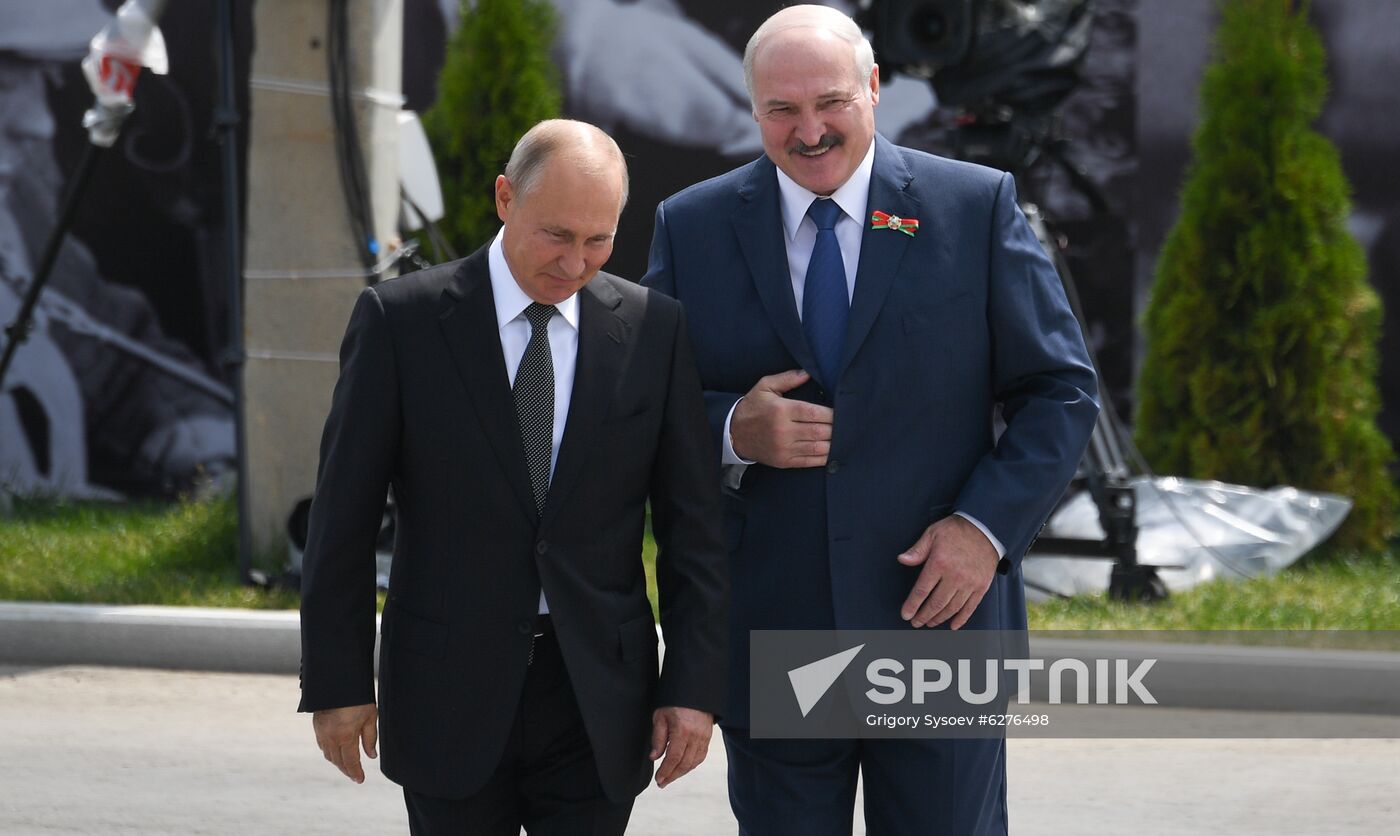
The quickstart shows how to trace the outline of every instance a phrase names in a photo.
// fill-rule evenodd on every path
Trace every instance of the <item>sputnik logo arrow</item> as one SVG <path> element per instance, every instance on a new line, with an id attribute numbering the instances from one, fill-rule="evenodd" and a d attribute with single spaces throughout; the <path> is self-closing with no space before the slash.
<path id="1" fill-rule="evenodd" d="M 862 644 L 849 649 L 788 671 L 788 676 L 804 719 L 866 645 Z"/>

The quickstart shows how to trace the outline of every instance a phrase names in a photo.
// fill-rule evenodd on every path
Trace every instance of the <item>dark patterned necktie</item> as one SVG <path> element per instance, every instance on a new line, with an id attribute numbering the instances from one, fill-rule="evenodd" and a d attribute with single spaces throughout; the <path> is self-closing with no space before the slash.
<path id="1" fill-rule="evenodd" d="M 834 228 L 842 213 L 840 206 L 832 199 L 816 199 L 810 206 L 807 214 L 816 224 L 818 232 L 804 282 L 802 315 L 804 331 L 817 364 L 820 381 L 829 389 L 834 390 L 839 364 L 842 356 L 849 304 L 843 257 Z"/>
<path id="2" fill-rule="evenodd" d="M 548 323 L 556 311 L 555 307 L 532 302 L 524 312 L 531 325 L 531 334 L 514 379 L 513 392 L 533 494 L 538 514 L 542 512 L 550 483 L 550 469 L 553 447 L 554 405 L 554 372 L 548 333 Z"/>

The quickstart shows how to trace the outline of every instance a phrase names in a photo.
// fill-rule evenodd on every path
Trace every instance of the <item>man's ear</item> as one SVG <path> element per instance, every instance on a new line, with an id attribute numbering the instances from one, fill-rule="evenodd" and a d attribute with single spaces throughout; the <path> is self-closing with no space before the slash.
<path id="1" fill-rule="evenodd" d="M 869 81 L 872 105 L 878 105 L 879 97 L 879 67 L 876 63 L 872 68 L 871 76 Z"/>
<path id="2" fill-rule="evenodd" d="M 507 222 L 510 207 L 514 200 L 513 190 L 510 183 L 504 175 L 498 175 L 495 182 L 495 200 L 498 217 L 503 223 Z"/>

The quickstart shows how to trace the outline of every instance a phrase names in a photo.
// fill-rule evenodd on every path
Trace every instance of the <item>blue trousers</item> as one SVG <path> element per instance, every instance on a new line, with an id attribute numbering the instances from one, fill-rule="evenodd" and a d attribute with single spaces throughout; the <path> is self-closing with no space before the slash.
<path id="1" fill-rule="evenodd" d="M 730 801 L 742 836 L 850 836 L 858 774 L 864 774 L 864 813 L 868 836 L 1000 836 L 1007 833 L 1005 742 L 999 739 L 938 740 L 824 740 L 752 739 L 745 729 L 725 728 Z"/>

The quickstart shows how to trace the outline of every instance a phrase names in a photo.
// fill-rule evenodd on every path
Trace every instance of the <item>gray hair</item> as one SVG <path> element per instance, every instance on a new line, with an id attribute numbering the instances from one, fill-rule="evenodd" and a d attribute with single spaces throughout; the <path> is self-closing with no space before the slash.
<path id="1" fill-rule="evenodd" d="M 853 70 L 858 81 L 866 82 L 875 68 L 873 48 L 853 19 L 838 10 L 825 6 L 808 4 L 789 7 L 776 12 L 762 23 L 748 41 L 743 55 L 743 66 L 746 86 L 752 104 L 754 97 L 754 66 L 756 53 L 766 38 L 779 32 L 794 29 L 808 28 L 828 31 L 850 44 L 853 49 Z"/>
<path id="2" fill-rule="evenodd" d="M 621 176 L 622 202 L 619 211 L 626 205 L 629 193 L 629 175 L 625 158 L 616 142 L 602 130 L 588 123 L 569 119 L 553 119 L 540 122 L 527 131 L 516 144 L 503 172 L 518 197 L 526 195 L 538 184 L 548 161 L 557 154 L 564 153 L 583 171 L 592 175 L 606 175 L 610 166 L 615 165 Z"/>

